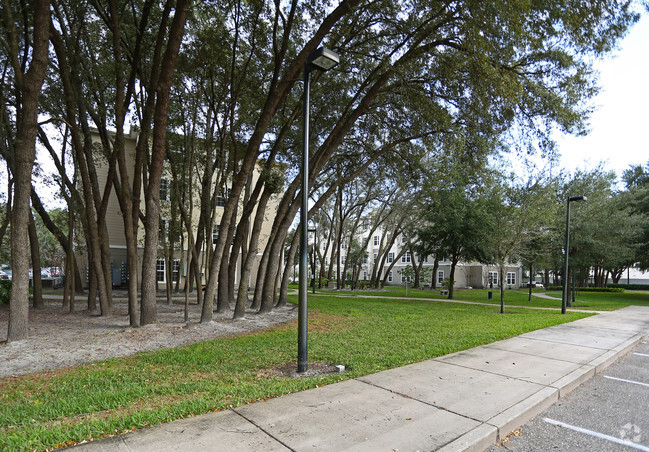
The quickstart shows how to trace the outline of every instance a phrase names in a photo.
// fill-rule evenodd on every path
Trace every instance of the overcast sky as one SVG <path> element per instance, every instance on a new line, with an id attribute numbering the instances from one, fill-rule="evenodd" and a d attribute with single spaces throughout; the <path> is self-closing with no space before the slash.
<path id="1" fill-rule="evenodd" d="M 615 56 L 597 63 L 597 67 L 600 72 L 600 85 L 603 89 L 595 100 L 598 110 L 593 114 L 591 122 L 591 133 L 585 137 L 565 137 L 559 140 L 559 150 L 562 154 L 561 161 L 562 166 L 571 172 L 579 168 L 584 169 L 591 168 L 601 161 L 605 161 L 605 167 L 615 171 L 619 174 L 631 164 L 645 163 L 649 161 L 649 15 L 645 12 L 639 21 L 621 43 L 620 50 L 615 52 Z"/>

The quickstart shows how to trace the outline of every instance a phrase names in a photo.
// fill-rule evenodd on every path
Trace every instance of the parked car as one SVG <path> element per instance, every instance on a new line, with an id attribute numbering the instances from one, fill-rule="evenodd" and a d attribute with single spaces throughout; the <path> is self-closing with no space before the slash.
<path id="1" fill-rule="evenodd" d="M 542 283 L 536 282 L 532 282 L 532 288 L 537 288 L 544 289 L 544 285 Z M 527 282 L 525 284 L 524 282 L 524 287 L 528 287 L 528 289 L 530 284 L 531 283 Z"/>
<path id="2" fill-rule="evenodd" d="M 7 273 L 8 272 L 4 270 L 0 270 L 0 280 L 11 280 L 11 275 Z"/>

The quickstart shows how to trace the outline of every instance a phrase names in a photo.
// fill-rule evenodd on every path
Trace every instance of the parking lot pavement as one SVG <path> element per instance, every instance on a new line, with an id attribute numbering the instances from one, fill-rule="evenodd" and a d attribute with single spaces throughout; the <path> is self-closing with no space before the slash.
<path id="1" fill-rule="evenodd" d="M 649 342 L 644 341 L 626 356 L 557 402 L 550 408 L 516 431 L 498 446 L 490 446 L 485 452 L 502 452 L 507 449 L 516 452 L 531 451 L 631 451 L 636 450 L 649 451 L 649 416 L 647 415 L 649 406 Z"/>

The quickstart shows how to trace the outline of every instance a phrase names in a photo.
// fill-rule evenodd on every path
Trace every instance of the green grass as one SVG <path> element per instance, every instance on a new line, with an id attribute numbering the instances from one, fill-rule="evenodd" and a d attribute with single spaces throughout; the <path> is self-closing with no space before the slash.
<path id="1" fill-rule="evenodd" d="M 601 311 L 609 311 L 632 305 L 649 306 L 649 291 L 628 291 L 624 293 L 582 292 L 577 294 L 574 309 L 581 309 Z M 406 288 L 401 286 L 387 286 L 384 291 L 361 290 L 351 291 L 340 291 L 320 290 L 316 293 L 325 294 L 335 293 L 350 296 L 397 297 L 432 299 L 444 299 L 448 297 L 440 295 L 440 290 L 424 290 L 408 288 L 406 296 Z M 509 305 L 561 309 L 561 292 L 533 289 L 534 293 L 544 294 L 556 298 L 556 300 L 549 300 L 533 296 L 531 301 L 528 301 L 528 289 L 505 289 L 505 306 Z M 454 289 L 454 300 L 484 303 L 500 305 L 500 289 L 494 288 L 492 301 L 488 299 L 488 289 Z"/>
<path id="2" fill-rule="evenodd" d="M 228 408 L 423 360 L 583 317 L 588 314 L 573 313 L 563 316 L 558 311 L 545 311 L 511 308 L 501 316 L 493 306 L 440 303 L 427 300 L 399 300 L 382 298 L 332 297 L 310 297 L 309 361 L 346 365 L 348 373 L 318 378 L 293 379 L 280 377 L 273 369 L 295 362 L 297 337 L 295 323 L 250 335 L 217 339 L 177 349 L 164 350 L 67 369 L 24 376 L 0 379 L 0 450 L 41 450 L 157 424 L 201 413 Z"/>
<path id="3" fill-rule="evenodd" d="M 606 311 L 613 310 L 632 305 L 645 306 L 649 306 L 649 292 L 645 291 L 628 291 L 624 293 L 590 292 L 581 292 L 576 295 L 576 303 L 572 306 L 576 309 L 586 309 Z M 547 292 L 547 294 L 560 299 L 563 294 L 560 292 Z"/>

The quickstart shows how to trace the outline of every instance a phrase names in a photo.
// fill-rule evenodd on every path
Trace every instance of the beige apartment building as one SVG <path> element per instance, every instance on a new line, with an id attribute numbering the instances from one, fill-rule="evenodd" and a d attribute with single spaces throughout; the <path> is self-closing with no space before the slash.
<path id="1" fill-rule="evenodd" d="M 162 177 L 160 192 L 161 204 L 161 213 L 159 237 L 159 257 L 157 261 L 157 280 L 159 289 L 164 289 L 170 283 L 175 286 L 178 281 L 180 288 L 184 287 L 184 282 L 188 274 L 187 254 L 188 238 L 186 233 L 182 232 L 182 239 L 177 239 L 174 244 L 173 258 L 168 260 L 168 234 L 170 222 L 170 191 L 172 179 L 166 167 Z M 112 282 L 114 287 L 124 287 L 129 277 L 127 269 L 126 258 L 127 254 L 123 220 L 117 196 L 113 187 L 109 200 L 106 218 L 111 259 Z M 204 240 L 199 264 L 204 281 L 206 270 L 209 266 L 207 253 L 205 251 L 205 246 L 213 246 L 218 238 L 220 222 L 226 198 L 220 190 L 213 215 L 213 226 L 211 235 Z M 281 194 L 274 196 L 269 200 L 258 246 L 258 258 L 250 278 L 251 284 L 255 281 L 259 259 L 267 243 L 274 216 Z M 75 245 L 75 253 L 84 286 L 88 285 L 88 258 L 84 244 L 77 241 Z M 137 131 L 131 131 L 126 137 L 126 152 L 130 178 L 132 178 L 135 151 L 138 135 Z M 193 200 L 192 220 L 194 239 L 197 235 L 197 229 L 200 213 L 200 199 L 196 189 Z M 144 240 L 144 228 L 141 222 L 138 228 L 138 249 L 139 271 L 141 271 L 141 262 Z M 107 177 L 107 167 L 98 165 L 97 174 L 100 187 L 104 187 Z M 239 284 L 242 262 L 239 256 L 235 278 L 235 285 Z M 260 169 L 258 164 L 252 176 L 253 187 L 260 175 Z M 171 263 L 171 278 L 168 277 L 167 266 Z M 144 196 L 142 196 L 140 208 L 144 211 Z M 99 136 L 95 135 L 95 141 L 99 143 Z M 252 213 L 252 219 L 256 214 L 256 210 Z M 212 181 L 213 191 L 216 182 Z M 230 189 L 225 189 L 226 196 Z"/>

